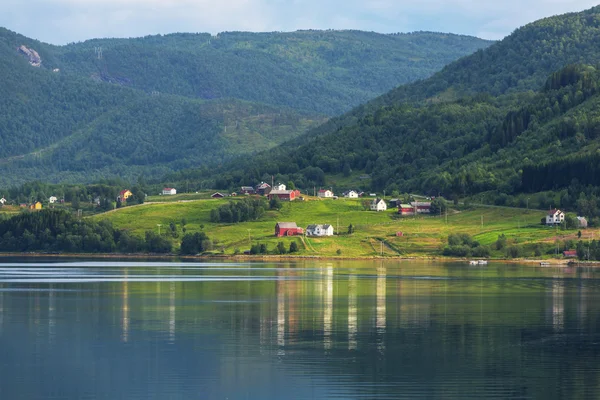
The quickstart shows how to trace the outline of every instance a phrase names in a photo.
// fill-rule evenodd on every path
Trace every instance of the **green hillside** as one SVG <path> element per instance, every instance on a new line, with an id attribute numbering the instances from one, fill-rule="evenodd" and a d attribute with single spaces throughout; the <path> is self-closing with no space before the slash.
<path id="1" fill-rule="evenodd" d="M 136 88 L 149 92 L 154 91 L 204 99 L 234 98 L 292 108 L 318 114 L 337 115 L 388 91 L 398 85 L 428 77 L 450 62 L 488 46 L 491 42 L 466 36 L 425 32 L 391 35 L 357 31 L 299 31 L 288 33 L 263 33 L 227 32 L 212 36 L 208 34 L 178 34 L 151 36 L 133 39 L 98 39 L 57 48 L 55 52 L 57 66 L 65 72 Z M 99 47 L 102 51 L 101 59 L 97 56 Z"/>
<path id="2" fill-rule="evenodd" d="M 560 202 L 538 201 L 544 208 L 550 205 L 575 208 L 581 195 L 595 195 L 600 183 L 596 173 L 590 173 L 598 149 L 597 122 L 598 88 L 600 77 L 595 66 L 600 60 L 600 7 L 577 14 L 570 14 L 541 20 L 516 31 L 506 39 L 482 51 L 451 64 L 430 79 L 404 86 L 323 125 L 303 136 L 241 164 L 224 170 L 214 182 L 222 187 L 234 187 L 275 175 L 279 181 L 292 181 L 299 187 L 333 186 L 339 190 L 353 188 L 383 192 L 416 192 L 457 198 L 488 193 L 486 200 L 502 195 L 525 201 L 522 193 L 567 190 L 568 194 Z M 424 99 L 428 101 L 410 103 L 403 99 Z M 568 65 L 572 60 L 586 64 Z"/>
<path id="3" fill-rule="evenodd" d="M 154 178 L 173 171 L 207 165 L 218 165 L 235 157 L 269 149 L 301 134 L 325 121 L 327 114 L 339 112 L 381 93 L 397 84 L 430 75 L 445 63 L 490 44 L 486 41 L 463 36 L 422 33 L 403 35 L 382 35 L 360 32 L 308 32 L 260 34 L 226 33 L 213 37 L 207 34 L 178 34 L 131 39 L 102 39 L 62 46 L 51 46 L 0 28 L 0 149 L 1 185 L 17 184 L 34 179 L 52 182 L 84 182 L 117 176 L 131 180 L 143 173 Z M 41 60 L 30 59 L 26 52 L 39 55 Z"/>

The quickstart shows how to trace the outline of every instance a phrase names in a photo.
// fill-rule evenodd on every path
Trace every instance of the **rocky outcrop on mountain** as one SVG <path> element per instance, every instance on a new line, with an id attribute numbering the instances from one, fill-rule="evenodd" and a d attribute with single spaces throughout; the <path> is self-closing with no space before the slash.
<path id="1" fill-rule="evenodd" d="M 27 57 L 30 64 L 31 65 L 35 67 L 40 67 L 42 62 L 40 55 L 33 49 L 28 48 L 24 45 L 21 45 L 18 49 L 19 53 L 20 53 Z"/>

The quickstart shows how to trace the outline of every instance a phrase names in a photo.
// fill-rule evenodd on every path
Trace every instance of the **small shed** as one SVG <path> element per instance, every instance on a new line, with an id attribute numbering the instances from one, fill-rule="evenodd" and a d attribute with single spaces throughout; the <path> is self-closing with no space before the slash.
<path id="1" fill-rule="evenodd" d="M 566 250 L 564 251 L 563 252 L 563 256 L 566 258 L 577 258 L 577 251 L 575 250 Z"/>

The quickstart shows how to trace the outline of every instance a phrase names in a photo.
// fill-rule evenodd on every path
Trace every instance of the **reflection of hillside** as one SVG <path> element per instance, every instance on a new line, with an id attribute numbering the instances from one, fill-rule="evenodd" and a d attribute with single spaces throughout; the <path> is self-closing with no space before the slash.
<path id="1" fill-rule="evenodd" d="M 328 376 L 335 376 L 337 385 L 384 383 L 378 393 L 387 398 L 400 391 L 418 388 L 428 397 L 484 397 L 489 392 L 469 393 L 469 387 L 494 387 L 501 378 L 504 397 L 549 398 L 544 391 L 531 391 L 533 371 L 546 379 L 560 381 L 558 362 L 570 362 L 570 371 L 588 366 L 599 351 L 593 349 L 593 337 L 600 327 L 600 305 L 595 300 L 597 272 L 584 279 L 566 279 L 559 273 L 523 279 L 520 271 L 494 276 L 491 270 L 470 273 L 441 267 L 398 269 L 394 263 L 354 264 L 318 263 L 315 270 L 264 265 L 254 269 L 197 272 L 206 276 L 270 278 L 266 280 L 219 280 L 196 282 L 135 282 L 127 279 L 134 274 L 123 269 L 123 282 L 108 283 L 40 284 L 40 291 L 5 292 L 0 284 L 0 339 L 6 340 L 6 330 L 18 326 L 41 343 L 57 343 L 57 349 L 67 348 L 62 337 L 68 332 L 74 344 L 85 349 L 71 357 L 78 365 L 90 364 L 108 350 L 127 354 L 128 361 L 114 367 L 114 380 L 119 373 L 126 377 L 133 362 L 144 366 L 139 373 L 156 374 L 170 369 L 195 376 L 212 390 L 205 398 L 215 398 L 224 393 L 235 394 L 229 398 L 244 398 L 244 389 L 254 398 L 260 394 L 259 385 L 278 385 L 277 381 L 294 378 L 310 396 L 313 390 L 324 399 L 327 393 L 318 393 Z M 586 385 L 599 384 L 597 376 L 586 377 Z M 185 270 L 171 269 L 173 276 L 193 273 Z M 473 380 L 467 385 L 458 385 L 465 375 Z M 551 367 L 535 369 L 542 361 Z M 360 390 L 344 397 L 360 397 Z M 95 340 L 100 335 L 104 341 L 101 347 Z M 175 350 L 185 348 L 185 356 Z"/>

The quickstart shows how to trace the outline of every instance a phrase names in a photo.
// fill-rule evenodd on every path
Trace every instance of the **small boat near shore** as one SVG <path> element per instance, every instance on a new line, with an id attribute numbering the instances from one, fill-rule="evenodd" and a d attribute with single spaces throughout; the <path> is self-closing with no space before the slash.
<path id="1" fill-rule="evenodd" d="M 540 266 L 549 266 L 550 264 L 550 262 L 548 262 L 542 261 L 541 263 L 540 261 Z"/>
<path id="2" fill-rule="evenodd" d="M 470 260 L 469 263 L 469 265 L 487 265 L 488 263 L 488 261 L 486 260 Z"/>

